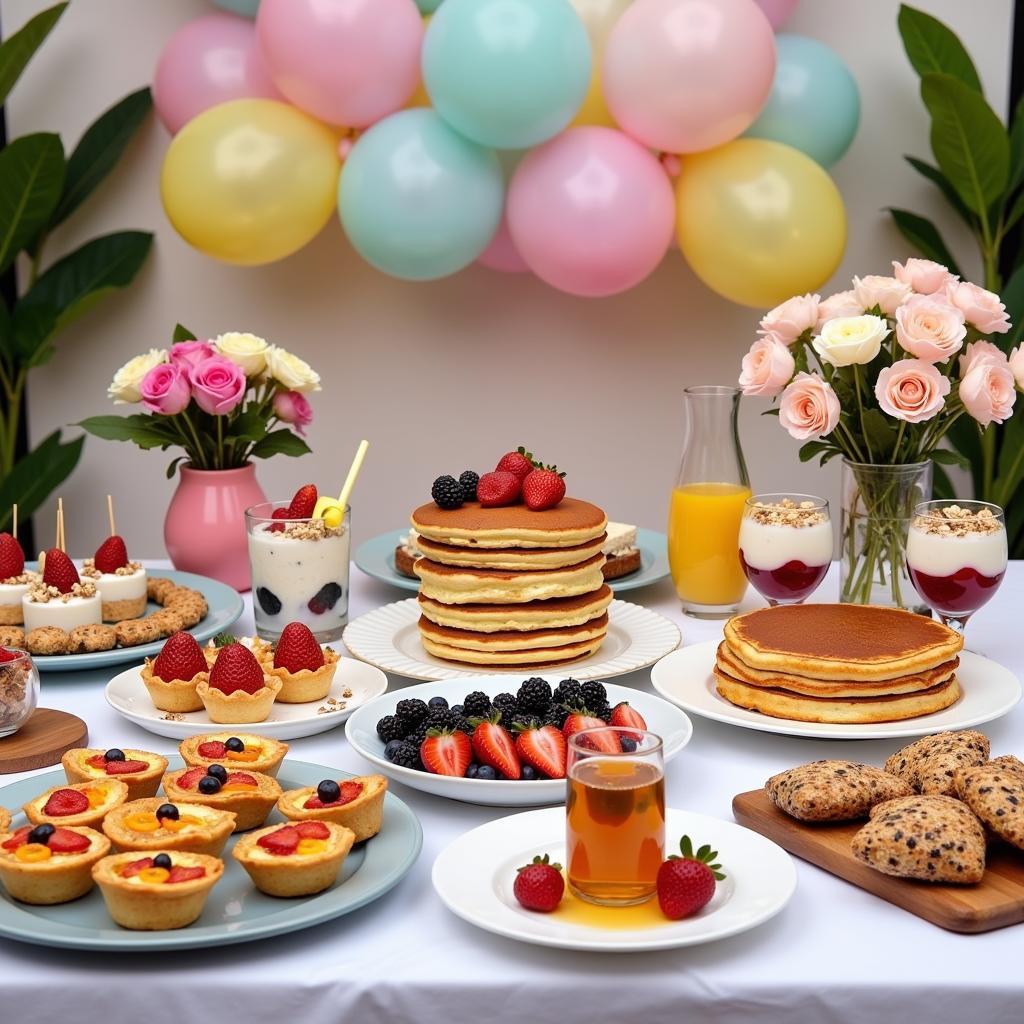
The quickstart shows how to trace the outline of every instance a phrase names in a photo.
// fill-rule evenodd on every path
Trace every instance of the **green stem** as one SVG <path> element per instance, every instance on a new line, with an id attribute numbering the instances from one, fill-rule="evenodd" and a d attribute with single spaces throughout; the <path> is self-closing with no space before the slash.
<path id="1" fill-rule="evenodd" d="M 215 460 L 216 468 L 220 469 L 224 469 L 224 449 L 223 426 L 223 417 L 217 415 L 216 419 L 217 429 L 217 445 L 215 455 Z"/>
<path id="2" fill-rule="evenodd" d="M 864 416 L 864 410 L 861 389 L 860 368 L 856 363 L 853 367 L 854 381 L 854 386 L 856 394 L 858 407 L 861 432 L 867 451 L 868 457 L 867 461 L 872 463 L 875 461 L 869 437 L 866 430 Z"/>
<path id="3" fill-rule="evenodd" d="M 197 431 L 194 425 L 189 417 L 186 409 L 180 414 L 188 429 L 194 448 L 194 452 L 190 453 L 191 459 L 196 464 L 195 468 L 200 469 L 204 469 L 208 468 L 204 450 Z M 185 445 L 187 452 L 189 446 Z"/>
<path id="4" fill-rule="evenodd" d="M 907 424 L 905 420 L 901 420 L 896 441 L 891 459 L 889 464 L 896 464 L 896 460 L 905 434 Z"/>
<path id="5" fill-rule="evenodd" d="M 982 477 L 983 481 L 981 499 L 991 502 L 995 472 L 996 448 L 996 432 L 990 427 L 981 431 L 982 461 Z"/>

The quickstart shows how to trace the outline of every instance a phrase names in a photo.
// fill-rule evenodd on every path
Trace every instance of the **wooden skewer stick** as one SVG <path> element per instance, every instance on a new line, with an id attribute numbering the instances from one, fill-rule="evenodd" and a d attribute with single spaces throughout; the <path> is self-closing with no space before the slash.
<path id="1" fill-rule="evenodd" d="M 60 523 L 61 511 L 60 502 L 58 502 L 58 507 L 55 524 L 55 538 L 54 547 L 59 549 L 60 543 Z"/>
<path id="2" fill-rule="evenodd" d="M 113 537 L 116 533 L 116 528 L 112 501 L 112 497 L 109 493 L 107 496 L 107 505 L 110 534 Z"/>
<path id="3" fill-rule="evenodd" d="M 12 521 L 12 534 L 15 540 L 17 540 L 18 530 L 18 504 L 13 502 Z"/>
<path id="4" fill-rule="evenodd" d="M 66 552 L 65 528 L 64 517 L 63 498 L 58 498 L 58 531 L 59 535 L 58 546 L 62 552 Z"/>

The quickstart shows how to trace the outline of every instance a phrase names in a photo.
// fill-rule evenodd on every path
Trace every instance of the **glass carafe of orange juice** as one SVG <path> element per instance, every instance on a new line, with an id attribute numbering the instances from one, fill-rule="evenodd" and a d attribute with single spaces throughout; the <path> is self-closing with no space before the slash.
<path id="1" fill-rule="evenodd" d="M 751 494 L 746 467 L 739 441 L 737 422 L 741 390 L 730 386 L 695 386 L 684 389 L 686 433 L 678 478 L 672 494 L 668 530 L 669 559 L 672 577 L 685 612 L 699 617 L 716 618 L 735 614 L 748 584 L 738 555 L 738 535 L 745 501 Z"/>

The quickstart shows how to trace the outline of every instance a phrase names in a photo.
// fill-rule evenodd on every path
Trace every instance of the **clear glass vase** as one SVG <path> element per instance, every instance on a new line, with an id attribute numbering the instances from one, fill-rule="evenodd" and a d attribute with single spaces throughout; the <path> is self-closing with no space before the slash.
<path id="1" fill-rule="evenodd" d="M 915 505 L 930 498 L 932 487 L 932 461 L 902 465 L 882 465 L 855 463 L 843 459 L 840 570 L 840 600 L 845 603 L 885 605 L 930 614 L 911 583 L 906 563 L 906 545 L 909 526 Z"/>

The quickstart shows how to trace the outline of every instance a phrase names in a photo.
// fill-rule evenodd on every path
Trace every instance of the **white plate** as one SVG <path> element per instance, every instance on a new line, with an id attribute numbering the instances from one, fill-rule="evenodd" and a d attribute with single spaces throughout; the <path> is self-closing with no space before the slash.
<path id="1" fill-rule="evenodd" d="M 237 726 L 265 736 L 281 740 L 300 738 L 327 731 L 340 725 L 358 708 L 387 690 L 388 681 L 383 672 L 356 659 L 341 657 L 328 696 L 345 705 L 341 710 L 321 713 L 317 709 L 330 706 L 324 700 L 302 704 L 290 704 L 275 702 L 268 718 L 262 722 Z M 140 668 L 136 667 L 125 671 L 111 679 L 105 690 L 106 700 L 115 711 L 145 729 L 158 735 L 179 739 L 202 733 L 222 732 L 231 726 L 212 723 L 204 710 L 184 714 L 181 720 L 168 721 L 164 717 L 165 713 L 155 708 L 142 681 Z M 344 690 L 351 690 L 351 697 L 344 697 Z"/>
<path id="2" fill-rule="evenodd" d="M 735 726 L 770 733 L 828 739 L 889 739 L 920 736 L 946 730 L 965 729 L 999 718 L 1014 708 L 1021 698 L 1021 684 L 1010 670 L 982 656 L 966 651 L 960 652 L 960 665 L 957 674 L 964 694 L 955 704 L 939 712 L 901 721 L 869 724 L 844 724 L 812 723 L 779 719 L 733 705 L 717 693 L 712 669 L 719 641 L 709 641 L 676 651 L 659 661 L 651 673 L 653 686 L 666 699 L 693 714 Z"/>
<path id="3" fill-rule="evenodd" d="M 479 780 L 436 775 L 392 764 L 383 757 L 384 745 L 376 734 L 376 723 L 381 717 L 392 714 L 399 700 L 417 697 L 425 701 L 434 696 L 444 696 L 450 704 L 460 703 L 467 693 L 479 689 L 492 697 L 506 689 L 514 692 L 529 673 L 521 672 L 517 680 L 485 675 L 410 686 L 383 696 L 358 709 L 346 723 L 346 736 L 354 750 L 395 780 L 425 792 L 466 802 L 496 806 L 536 806 L 565 801 L 565 780 Z M 642 715 L 650 730 L 663 738 L 665 762 L 675 757 L 692 738 L 692 723 L 684 713 L 658 697 L 632 688 L 605 683 L 611 705 L 627 700 Z M 564 676 L 549 674 L 544 677 L 553 687 Z"/>
<path id="4" fill-rule="evenodd" d="M 466 678 L 481 675 L 523 675 L 523 666 L 460 666 L 432 656 L 422 646 L 417 625 L 420 615 L 418 599 L 412 598 L 381 607 L 356 619 L 347 626 L 343 635 L 344 644 L 353 655 L 386 671 L 409 678 L 425 680 Z M 564 673 L 580 680 L 602 679 L 631 672 L 651 665 L 678 646 L 681 639 L 679 628 L 665 617 L 635 604 L 614 600 L 609 607 L 609 626 L 606 638 L 596 654 L 562 665 L 548 666 L 547 671 Z"/>
<path id="5" fill-rule="evenodd" d="M 709 843 L 718 853 L 726 878 L 718 884 L 714 898 L 696 916 L 679 921 L 661 920 L 654 914 L 649 925 L 607 928 L 567 919 L 557 910 L 549 914 L 527 911 L 514 899 L 513 886 L 517 868 L 543 852 L 564 865 L 565 811 L 560 807 L 515 814 L 488 823 L 458 837 L 437 856 L 432 873 L 433 886 L 446 906 L 458 916 L 484 930 L 532 944 L 578 950 L 614 952 L 638 952 L 694 945 L 721 939 L 755 927 L 781 911 L 796 889 L 796 869 L 789 855 L 769 839 L 734 823 L 672 808 L 666 811 L 666 850 L 677 849 L 680 836 L 688 833 L 697 844 Z"/>

